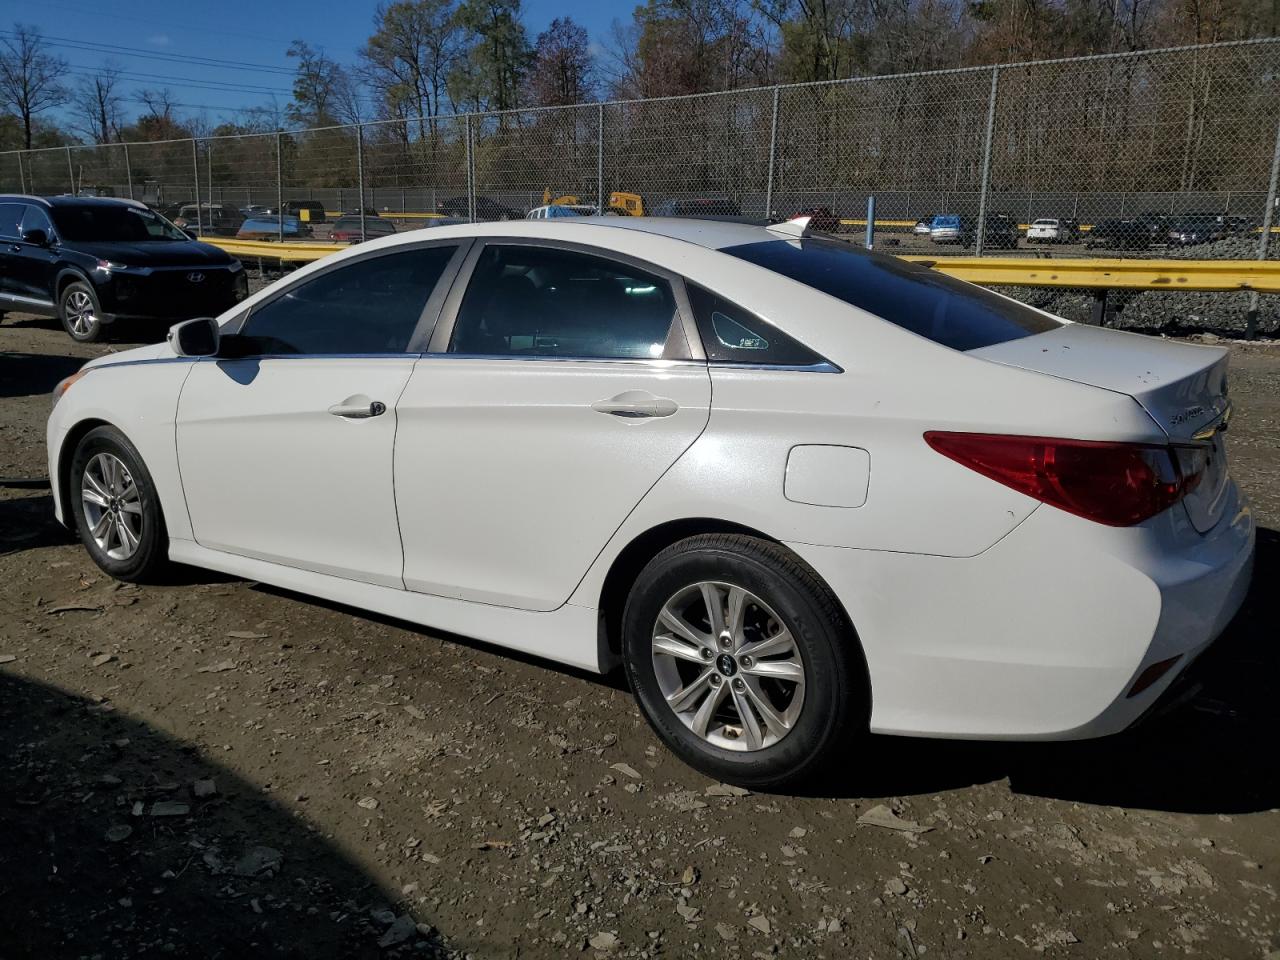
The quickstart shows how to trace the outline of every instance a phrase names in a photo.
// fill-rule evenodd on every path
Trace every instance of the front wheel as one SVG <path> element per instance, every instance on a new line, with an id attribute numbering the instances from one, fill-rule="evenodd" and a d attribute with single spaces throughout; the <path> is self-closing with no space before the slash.
<path id="1" fill-rule="evenodd" d="M 94 428 L 82 438 L 73 456 L 67 490 L 78 533 L 91 557 L 104 572 L 117 579 L 132 582 L 145 582 L 157 579 L 167 565 L 168 537 L 157 491 L 138 451 L 126 437 L 112 426 Z"/>
<path id="2" fill-rule="evenodd" d="M 806 564 L 776 544 L 740 535 L 711 534 L 689 538 L 662 551 L 643 569 L 629 596 L 624 615 L 623 660 L 638 705 L 655 731 L 687 764 L 716 779 L 758 789 L 779 789 L 811 778 L 867 724 L 869 705 L 865 668 L 859 646 L 829 590 Z"/>
<path id="3" fill-rule="evenodd" d="M 76 281 L 67 285 L 59 298 L 59 317 L 66 332 L 77 342 L 92 342 L 101 339 L 104 331 L 100 311 L 100 307 L 95 291 L 89 283 L 82 281 Z"/>

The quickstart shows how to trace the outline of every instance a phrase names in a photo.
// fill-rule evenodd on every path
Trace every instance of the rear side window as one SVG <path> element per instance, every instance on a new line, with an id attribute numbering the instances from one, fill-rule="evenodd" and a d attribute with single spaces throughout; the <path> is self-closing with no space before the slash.
<path id="1" fill-rule="evenodd" d="M 824 359 L 754 314 L 699 286 L 686 282 L 687 291 L 708 360 L 713 362 L 742 363 L 756 365 L 807 366 L 823 363 Z"/>
<path id="2" fill-rule="evenodd" d="M 618 261 L 560 248 L 519 245 L 490 245 L 483 251 L 464 297 L 448 351 L 489 356 L 519 356 L 615 359 L 663 357 L 676 311 L 673 293 L 667 280 Z"/>
<path id="3" fill-rule="evenodd" d="M 326 271 L 315 278 L 294 285 L 281 296 L 252 311 L 242 331 L 256 353 L 266 354 L 359 355 L 405 352 L 425 306 L 457 248 L 453 246 L 439 246 L 372 257 Z"/>
<path id="4" fill-rule="evenodd" d="M 779 239 L 723 248 L 723 252 L 766 268 L 818 290 L 937 343 L 965 352 L 1056 329 L 1061 323 L 1034 310 L 931 269 L 893 257 L 871 253 L 840 241 L 813 239 L 793 241 Z"/>

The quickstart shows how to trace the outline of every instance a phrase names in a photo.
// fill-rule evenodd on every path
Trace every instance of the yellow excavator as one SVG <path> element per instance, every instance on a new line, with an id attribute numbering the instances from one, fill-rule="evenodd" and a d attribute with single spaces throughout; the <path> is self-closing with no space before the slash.
<path id="1" fill-rule="evenodd" d="M 622 216 L 645 216 L 642 198 L 639 194 L 618 191 L 610 192 L 604 213 Z M 544 190 L 543 205 L 581 205 L 581 199 L 575 195 L 563 195 L 553 198 L 548 188 Z"/>

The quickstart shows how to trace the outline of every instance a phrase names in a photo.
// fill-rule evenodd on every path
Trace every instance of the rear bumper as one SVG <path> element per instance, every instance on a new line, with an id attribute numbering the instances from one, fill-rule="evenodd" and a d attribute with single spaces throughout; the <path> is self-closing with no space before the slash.
<path id="1" fill-rule="evenodd" d="M 1117 531 L 1042 506 L 996 545 L 976 557 L 957 559 L 791 544 L 834 588 L 859 633 L 871 676 L 873 732 L 976 739 L 1072 740 L 1121 732 L 1144 715 L 1226 627 L 1245 599 L 1252 573 L 1255 531 L 1251 510 L 1233 488 L 1231 512 L 1206 536 L 1191 535 L 1182 511 L 1171 510 L 1143 526 Z M 1128 696 L 1136 680 L 1152 665 L 1171 658 L 1175 663 L 1143 692 Z"/>

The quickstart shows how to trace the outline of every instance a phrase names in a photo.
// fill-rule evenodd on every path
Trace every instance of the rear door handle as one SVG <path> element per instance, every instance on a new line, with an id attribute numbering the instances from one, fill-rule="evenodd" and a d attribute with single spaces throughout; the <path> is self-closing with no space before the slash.
<path id="1" fill-rule="evenodd" d="M 619 417 L 631 419 L 648 418 L 659 418 L 673 415 L 679 408 L 676 402 L 668 398 L 658 397 L 646 391 L 635 390 L 622 393 L 610 398 L 594 402 L 591 406 L 594 411 Z"/>
<path id="2" fill-rule="evenodd" d="M 328 412 L 333 415 L 349 419 L 363 419 L 379 416 L 386 412 L 386 405 L 379 401 L 374 401 L 363 395 L 355 395 L 329 407 Z"/>

